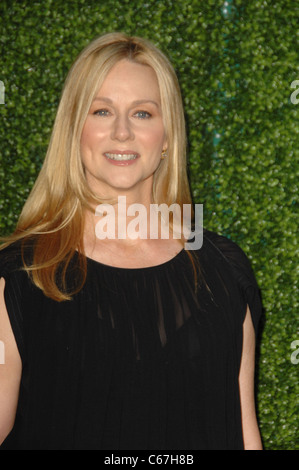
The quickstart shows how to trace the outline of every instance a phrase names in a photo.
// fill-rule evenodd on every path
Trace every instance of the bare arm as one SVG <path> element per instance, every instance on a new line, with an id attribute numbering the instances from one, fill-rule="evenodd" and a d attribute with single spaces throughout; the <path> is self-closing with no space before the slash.
<path id="1" fill-rule="evenodd" d="M 4 345 L 4 358 L 2 358 L 0 365 L 0 444 L 3 442 L 12 429 L 14 424 L 18 400 L 20 380 L 22 367 L 21 360 L 13 333 L 7 312 L 4 299 L 4 290 L 5 282 L 2 277 L 0 280 L 0 340 L 3 347 Z"/>
<path id="2" fill-rule="evenodd" d="M 244 446 L 245 450 L 262 450 L 262 444 L 256 416 L 254 393 L 254 381 L 255 359 L 255 333 L 251 317 L 250 311 L 248 306 L 245 319 L 243 325 L 243 345 L 241 363 L 239 377 L 240 396 L 241 402 L 242 422 Z"/>

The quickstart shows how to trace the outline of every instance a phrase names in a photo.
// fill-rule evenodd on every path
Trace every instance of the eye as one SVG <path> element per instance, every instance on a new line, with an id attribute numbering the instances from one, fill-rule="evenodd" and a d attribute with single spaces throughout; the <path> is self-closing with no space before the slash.
<path id="1" fill-rule="evenodd" d="M 149 112 L 145 111 L 138 111 L 133 115 L 135 116 L 139 119 L 147 119 L 151 117 L 152 116 Z"/>
<path id="2" fill-rule="evenodd" d="M 109 111 L 106 109 L 99 109 L 95 111 L 94 110 L 93 115 L 96 115 L 101 117 L 105 117 L 109 115 Z"/>

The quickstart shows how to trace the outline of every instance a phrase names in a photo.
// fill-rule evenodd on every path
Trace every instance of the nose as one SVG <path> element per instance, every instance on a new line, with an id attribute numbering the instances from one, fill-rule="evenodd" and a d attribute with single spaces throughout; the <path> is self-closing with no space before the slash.
<path id="1" fill-rule="evenodd" d="M 114 124 L 113 122 L 112 134 L 111 136 L 113 140 L 115 140 L 123 142 L 127 140 L 133 140 L 134 138 L 134 134 L 128 117 L 123 115 L 123 116 L 120 115 L 115 118 Z"/>

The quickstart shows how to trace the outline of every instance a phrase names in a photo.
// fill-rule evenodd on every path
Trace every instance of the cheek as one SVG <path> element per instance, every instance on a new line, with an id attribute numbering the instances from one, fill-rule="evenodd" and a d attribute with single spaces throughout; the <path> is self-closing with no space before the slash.
<path id="1" fill-rule="evenodd" d="M 92 147 L 95 141 L 95 130 L 92 125 L 91 125 L 88 123 L 86 123 L 83 128 L 83 130 L 81 136 L 81 147 L 82 149 L 90 147 Z"/>
<path id="2" fill-rule="evenodd" d="M 160 153 L 163 146 L 164 146 L 165 140 L 166 142 L 164 128 L 159 127 L 155 129 L 153 129 L 144 136 L 144 138 L 147 142 L 148 146 L 152 148 L 155 152 L 159 152 Z"/>
<path id="3" fill-rule="evenodd" d="M 84 167 L 89 167 L 93 159 L 93 156 L 97 147 L 96 142 L 95 135 L 92 129 L 92 126 L 86 124 L 83 128 L 80 141 L 80 148 L 81 160 Z"/>
<path id="4" fill-rule="evenodd" d="M 105 129 L 101 128 L 93 122 L 89 120 L 88 119 L 83 128 L 81 136 L 81 150 L 89 148 L 91 149 L 95 146 L 99 146 L 97 145 L 104 139 L 105 135 Z"/>
<path id="5" fill-rule="evenodd" d="M 90 144 L 90 134 L 88 126 L 85 125 L 83 128 L 81 136 L 80 143 L 81 155 L 83 156 L 85 153 Z"/>

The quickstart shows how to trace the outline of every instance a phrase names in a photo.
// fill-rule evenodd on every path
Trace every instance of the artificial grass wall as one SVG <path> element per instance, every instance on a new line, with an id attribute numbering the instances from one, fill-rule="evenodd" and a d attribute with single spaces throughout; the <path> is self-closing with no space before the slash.
<path id="1" fill-rule="evenodd" d="M 297 411 L 299 346 L 298 317 L 298 251 L 296 239 L 298 220 L 298 173 L 299 139 L 298 130 L 299 90 L 298 19 L 298 8 L 293 0 L 228 0 L 172 0 L 124 1 L 38 0 L 30 1 L 2 0 L 0 4 L 0 227 L 1 235 L 11 232 L 44 158 L 63 83 L 68 70 L 80 50 L 96 36 L 111 31 L 120 31 L 149 38 L 169 56 L 178 74 L 184 98 L 189 138 L 189 170 L 195 202 L 204 204 L 204 226 L 230 237 L 239 244 L 250 258 L 261 290 L 265 312 L 259 347 L 257 396 L 260 427 L 265 449 L 298 449 L 297 430 Z"/>

